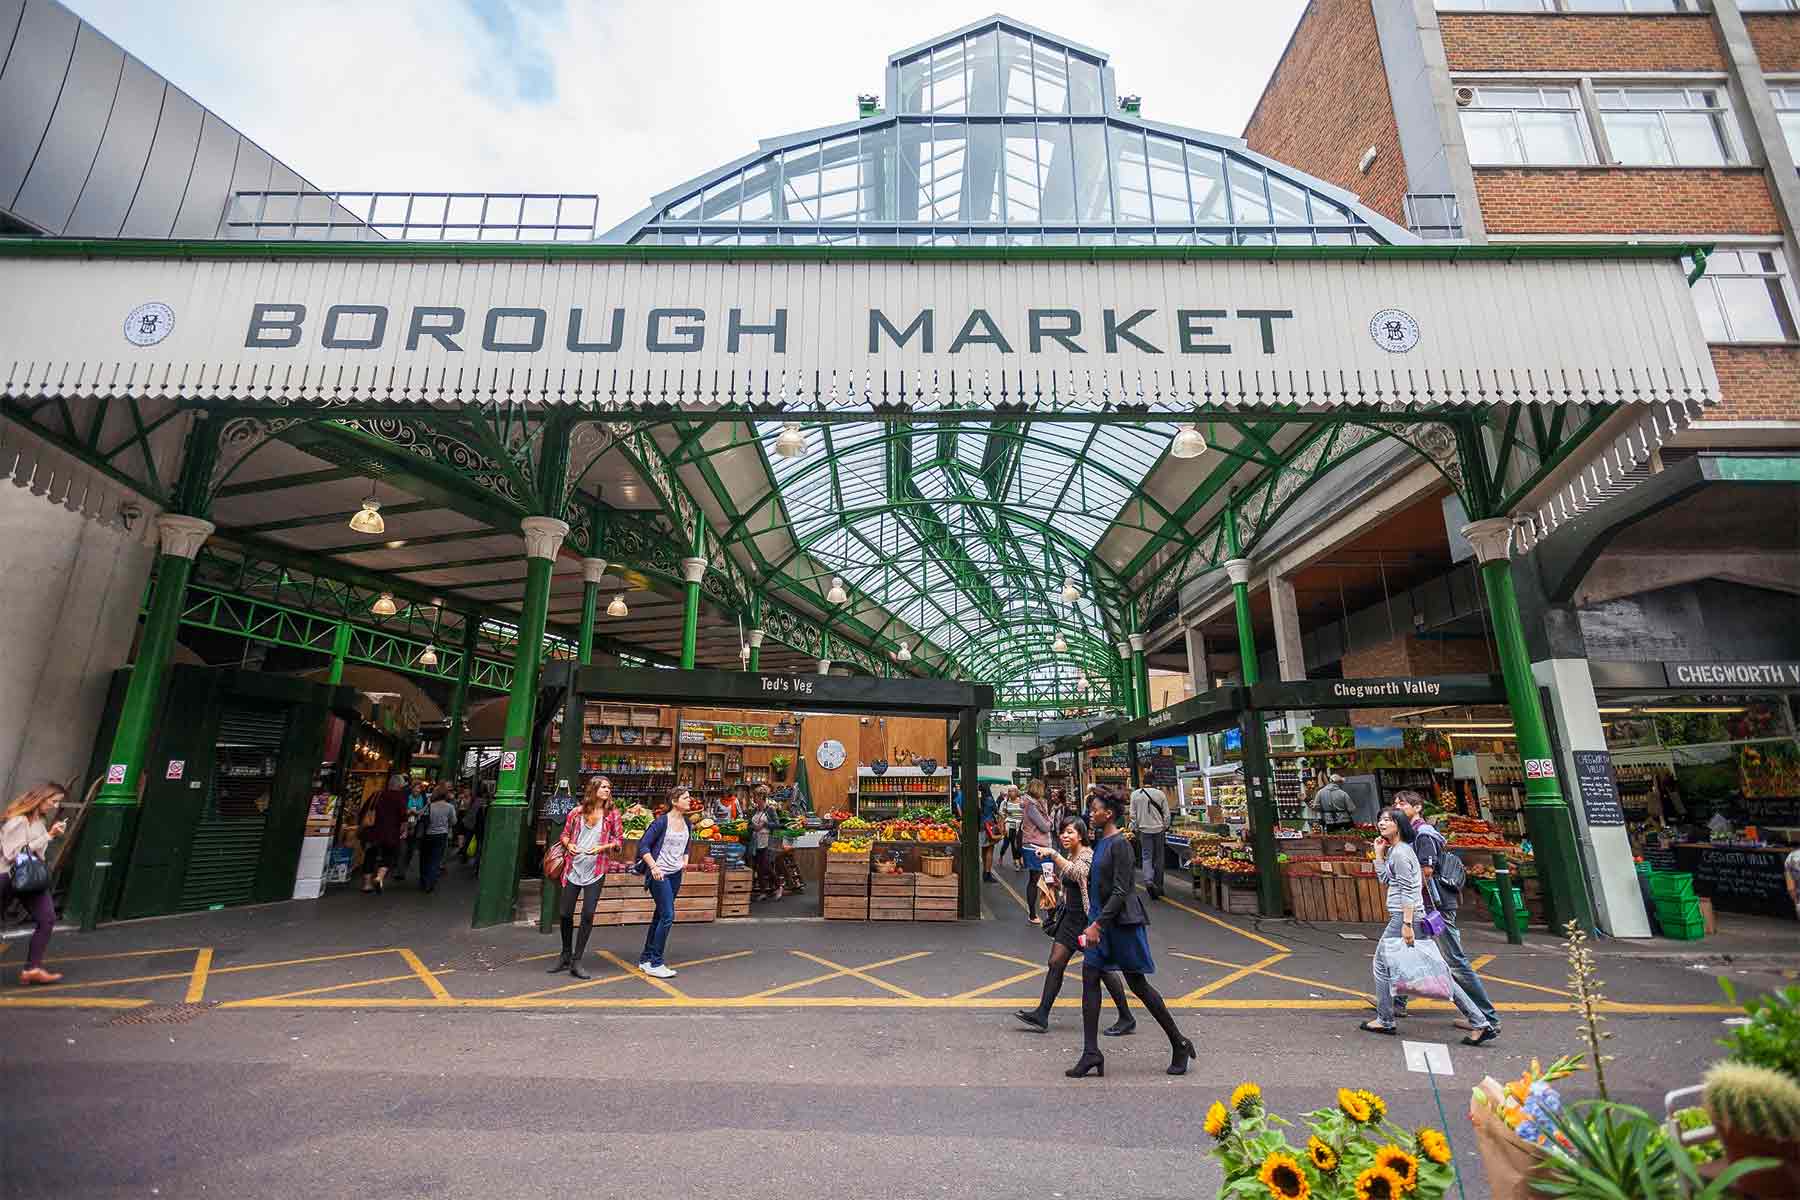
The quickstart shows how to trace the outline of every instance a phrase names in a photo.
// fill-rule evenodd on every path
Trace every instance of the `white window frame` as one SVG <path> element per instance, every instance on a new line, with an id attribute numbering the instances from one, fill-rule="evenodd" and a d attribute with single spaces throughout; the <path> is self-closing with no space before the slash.
<path id="1" fill-rule="evenodd" d="M 1738 0 L 1740 11 L 1745 14 L 1784 13 L 1800 12 L 1800 0 L 1765 0 L 1763 6 L 1759 7 L 1753 5 L 1753 0 Z"/>
<path id="2" fill-rule="evenodd" d="M 1739 116 L 1733 104 L 1727 80 L 1723 77 L 1700 79 L 1685 78 L 1660 80 L 1652 77 L 1587 76 L 1584 81 L 1593 91 L 1583 98 L 1593 102 L 1590 117 L 1597 143 L 1603 147 L 1607 164 L 1635 169 L 1715 169 L 1753 165 Z M 1660 117 L 1666 144 L 1673 150 L 1674 140 L 1669 134 L 1665 113 L 1669 112 L 1716 113 L 1721 115 L 1725 161 L 1721 163 L 1676 163 L 1664 164 L 1623 162 L 1613 150 L 1604 115 L 1611 113 L 1657 113 Z M 1599 96 L 1600 91 L 1638 92 L 1647 91 L 1680 91 L 1689 95 L 1702 90 L 1716 93 L 1717 107 L 1704 108 L 1691 106 L 1679 109 L 1645 108 L 1609 108 L 1602 105 Z"/>
<path id="3" fill-rule="evenodd" d="M 1693 285 L 1696 289 L 1711 286 L 1720 278 L 1776 279 L 1787 310 L 1789 326 L 1800 324 L 1800 293 L 1796 292 L 1794 279 L 1779 242 L 1768 240 L 1738 240 L 1722 239 L 1715 244 L 1704 275 Z M 1767 254 L 1774 256 L 1775 266 L 1773 271 L 1730 269 L 1719 263 L 1719 255 L 1732 252 L 1755 255 Z M 1800 343 L 1792 338 L 1776 338 L 1742 339 L 1732 336 L 1727 316 L 1727 338 L 1721 342 L 1709 339 L 1709 344 L 1728 346 L 1790 346 Z M 1725 306 L 1720 304 L 1721 315 L 1725 314 Z"/>
<path id="4" fill-rule="evenodd" d="M 1539 75 L 1528 78 L 1487 77 L 1476 79 L 1454 79 L 1454 88 L 1472 87 L 1476 94 L 1476 103 L 1466 106 L 1458 105 L 1458 112 L 1500 112 L 1514 114 L 1514 140 L 1524 154 L 1524 140 L 1517 127 L 1517 114 L 1523 112 L 1547 112 L 1570 113 L 1574 116 L 1583 151 L 1583 158 L 1577 162 L 1534 163 L 1525 158 L 1519 162 L 1499 162 L 1477 161 L 1471 156 L 1471 166 L 1479 168 L 1532 167 L 1577 167 L 1601 165 L 1601 143 L 1597 142 L 1578 79 L 1547 80 Z M 1480 101 L 1482 89 L 1537 90 L 1553 89 L 1571 93 L 1573 97 L 1572 107 L 1548 107 L 1533 109 L 1483 105 Z M 1465 132 L 1464 145 L 1466 151 L 1468 140 Z"/>
<path id="5" fill-rule="evenodd" d="M 1792 117 L 1795 124 L 1800 125 L 1800 77 L 1770 77 L 1766 80 L 1777 119 L 1777 124 L 1786 140 L 1787 125 L 1783 120 L 1784 116 Z M 1800 166 L 1800 133 L 1789 145 L 1790 156 Z"/>
<path id="6" fill-rule="evenodd" d="M 1577 15 L 1614 15 L 1613 13 L 1571 9 L 1571 0 L 1435 0 L 1434 6 L 1438 12 L 1464 13 L 1471 12 Z M 1657 10 L 1647 11 L 1636 15 L 1676 15 L 1709 11 L 1707 0 L 1676 0 L 1676 13 Z M 1620 6 L 1615 13 L 1629 15 L 1633 13 L 1633 5 L 1639 3 L 1654 3 L 1656 0 L 1614 0 Z M 1785 0 L 1788 8 L 1780 11 L 1791 11 L 1800 0 Z"/>

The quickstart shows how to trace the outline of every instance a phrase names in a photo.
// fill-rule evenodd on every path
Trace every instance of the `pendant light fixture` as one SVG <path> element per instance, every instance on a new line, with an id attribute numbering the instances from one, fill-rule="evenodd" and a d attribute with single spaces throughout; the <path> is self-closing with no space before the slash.
<path id="1" fill-rule="evenodd" d="M 1067 604 L 1076 604 L 1081 598 L 1081 593 L 1072 578 L 1066 578 L 1061 593 L 1061 600 Z"/>
<path id="2" fill-rule="evenodd" d="M 608 605 L 606 611 L 608 616 L 617 618 L 628 616 L 629 610 L 623 593 L 618 593 Z"/>
<path id="3" fill-rule="evenodd" d="M 832 584 L 825 597 L 827 602 L 834 605 L 841 605 L 847 602 L 848 597 L 842 579 L 834 576 L 832 580 Z"/>
<path id="4" fill-rule="evenodd" d="M 380 503 L 376 496 L 374 484 L 371 480 L 371 491 L 369 496 L 362 501 L 360 509 L 349 519 L 349 526 L 353 531 L 368 535 L 378 535 L 385 532 L 385 523 L 380 513 Z"/>
<path id="5" fill-rule="evenodd" d="M 809 448 L 807 439 L 798 422 L 786 422 L 775 444 L 775 453 L 782 458 L 798 458 L 806 455 Z"/>
<path id="6" fill-rule="evenodd" d="M 1059 630 L 1051 647 L 1053 652 L 1060 655 L 1068 652 L 1068 644 Z"/>
<path id="7" fill-rule="evenodd" d="M 371 613 L 378 616 L 389 617 L 397 615 L 398 610 L 393 594 L 389 592 L 381 592 L 370 608 Z"/>
<path id="8" fill-rule="evenodd" d="M 439 660 L 433 645 L 428 644 L 417 660 L 419 665 L 429 667 L 434 667 L 438 665 Z"/>
<path id="9" fill-rule="evenodd" d="M 903 663 L 911 661 L 912 655 L 908 641 L 902 641 L 899 646 L 896 656 L 896 660 Z"/>
<path id="10" fill-rule="evenodd" d="M 1209 448 L 1205 439 L 1196 423 L 1188 423 L 1180 426 L 1172 441 L 1170 451 L 1173 457 L 1180 459 L 1193 459 L 1205 454 Z"/>

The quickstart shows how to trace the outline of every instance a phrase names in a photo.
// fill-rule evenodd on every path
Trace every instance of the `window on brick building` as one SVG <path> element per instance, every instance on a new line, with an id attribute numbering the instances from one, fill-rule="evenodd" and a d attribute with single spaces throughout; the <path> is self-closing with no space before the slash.
<path id="1" fill-rule="evenodd" d="M 1643 13 L 1666 13 L 1690 10 L 1691 6 L 1684 0 L 1563 0 L 1564 11 L 1580 13 L 1616 13 L 1620 12 Z"/>
<path id="2" fill-rule="evenodd" d="M 1555 0 L 1436 0 L 1436 8 L 1441 11 L 1545 12 L 1556 10 Z"/>
<path id="3" fill-rule="evenodd" d="M 1800 164 L 1800 83 L 1792 86 L 1771 87 L 1770 92 L 1780 125 L 1791 156 Z"/>
<path id="4" fill-rule="evenodd" d="M 1602 125 L 1614 160 L 1626 166 L 1721 166 L 1737 160 L 1731 113 L 1722 88 L 1609 87 L 1596 89 Z"/>
<path id="5" fill-rule="evenodd" d="M 1473 87 L 1473 101 L 1459 110 L 1471 162 L 1477 165 L 1580 165 L 1594 161 L 1585 132 L 1578 91 L 1573 86 Z"/>
<path id="6" fill-rule="evenodd" d="M 1706 339 L 1715 343 L 1793 342 L 1797 336 L 1782 256 L 1772 249 L 1716 249 L 1707 259 L 1705 274 L 1691 289 Z M 1691 272 L 1692 260 L 1683 260 Z"/>
<path id="7" fill-rule="evenodd" d="M 1800 11 L 1800 0 L 1738 0 L 1738 6 L 1741 12 L 1775 12 Z"/>

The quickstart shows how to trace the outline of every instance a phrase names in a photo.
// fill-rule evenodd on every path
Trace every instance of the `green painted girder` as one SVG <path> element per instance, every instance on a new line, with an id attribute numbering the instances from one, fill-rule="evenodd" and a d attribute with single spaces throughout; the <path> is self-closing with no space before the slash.
<path id="1" fill-rule="evenodd" d="M 130 397 L 93 403 L 94 412 L 86 423 L 78 419 L 66 401 L 59 398 L 27 400 L 0 399 L 0 416 L 13 421 L 48 444 L 66 452 L 118 484 L 166 509 L 172 498 L 173 481 L 163 481 L 150 435 L 183 416 L 180 407 L 164 400 L 155 402 L 163 411 L 148 414 L 140 400 Z M 127 414 L 132 428 L 121 437 L 104 440 L 104 415 L 114 407 Z"/>

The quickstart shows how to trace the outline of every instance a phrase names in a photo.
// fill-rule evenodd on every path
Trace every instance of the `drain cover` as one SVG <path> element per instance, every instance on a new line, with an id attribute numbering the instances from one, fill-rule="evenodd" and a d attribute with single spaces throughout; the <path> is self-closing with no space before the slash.
<path id="1" fill-rule="evenodd" d="M 188 1023 L 216 1006 L 216 1002 L 148 1005 L 142 1008 L 121 1013 L 107 1023 L 112 1026 L 161 1025 Z"/>

